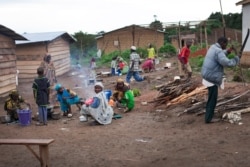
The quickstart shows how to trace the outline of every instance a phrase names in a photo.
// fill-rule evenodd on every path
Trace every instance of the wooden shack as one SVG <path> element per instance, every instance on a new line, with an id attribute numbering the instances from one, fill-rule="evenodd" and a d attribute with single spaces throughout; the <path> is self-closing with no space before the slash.
<path id="1" fill-rule="evenodd" d="M 97 48 L 101 50 L 102 52 L 109 53 L 117 50 L 119 51 L 129 49 L 133 45 L 137 47 L 146 48 L 147 48 L 149 43 L 153 44 L 157 48 L 159 48 L 164 45 L 164 32 L 162 31 L 157 30 L 149 28 L 136 25 L 131 25 L 102 34 L 96 38 L 97 40 Z"/>
<path id="2" fill-rule="evenodd" d="M 56 76 L 59 76 L 69 71 L 70 69 L 70 44 L 76 41 L 74 38 L 66 32 L 50 32 L 46 33 L 26 33 L 22 35 L 30 41 L 20 41 L 16 43 L 17 66 L 18 71 L 19 69 L 19 74 L 18 76 L 19 82 L 28 82 L 32 81 L 37 75 L 37 69 L 44 57 L 47 53 L 51 55 L 54 65 L 56 69 Z"/>
<path id="3" fill-rule="evenodd" d="M 238 2 L 237 1 L 236 5 L 242 5 L 242 45 L 244 41 L 244 40 L 247 35 L 247 32 L 250 27 L 249 17 L 250 13 L 250 0 L 242 0 Z M 241 63 L 243 66 L 250 67 L 250 38 L 249 36 L 245 46 L 241 59 Z"/>
<path id="4" fill-rule="evenodd" d="M 17 73 L 16 64 L 16 57 L 15 50 L 16 46 L 15 44 L 15 40 L 26 40 L 26 38 L 16 33 L 12 30 L 2 25 L 0 25 L 0 97 L 5 97 L 8 93 L 10 91 L 14 89 L 16 89 L 16 77 Z"/>

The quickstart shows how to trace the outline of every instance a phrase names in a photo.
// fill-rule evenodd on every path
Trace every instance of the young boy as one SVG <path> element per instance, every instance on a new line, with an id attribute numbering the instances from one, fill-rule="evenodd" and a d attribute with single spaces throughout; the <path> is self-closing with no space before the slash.
<path id="1" fill-rule="evenodd" d="M 49 93 L 50 83 L 49 79 L 44 76 L 44 68 L 40 67 L 37 70 L 38 77 L 34 79 L 33 86 L 32 85 L 34 98 L 36 102 L 36 103 L 38 106 L 39 118 L 39 122 L 35 125 L 40 126 L 47 125 L 47 106 L 49 103 Z"/>

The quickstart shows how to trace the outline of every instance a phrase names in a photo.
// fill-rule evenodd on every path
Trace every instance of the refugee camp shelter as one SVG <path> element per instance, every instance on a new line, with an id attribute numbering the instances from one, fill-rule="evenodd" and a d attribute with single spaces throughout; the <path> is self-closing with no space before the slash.
<path id="1" fill-rule="evenodd" d="M 250 13 L 250 0 L 244 0 L 237 2 L 236 5 L 242 5 L 242 43 L 243 43 L 247 33 L 247 31 L 250 27 L 249 17 Z M 241 64 L 245 66 L 250 66 L 250 39 L 248 39 L 243 52 L 241 59 Z"/>
<path id="2" fill-rule="evenodd" d="M 12 30 L 2 25 L 0 25 L 0 97 L 5 97 L 11 90 L 16 89 L 16 77 L 17 73 L 16 64 L 16 59 L 15 48 L 16 50 L 15 40 L 26 40 L 26 38 L 18 34 Z"/>
<path id="3" fill-rule="evenodd" d="M 101 34 L 96 38 L 97 40 L 97 48 L 99 49 L 106 54 L 115 51 L 120 51 L 128 49 L 133 45 L 137 47 L 146 48 L 147 48 L 149 43 L 150 43 L 157 48 L 159 48 L 164 45 L 164 32 L 158 30 L 140 26 L 136 25 L 131 25 L 125 27 Z"/>
<path id="4" fill-rule="evenodd" d="M 18 41 L 16 44 L 17 66 L 19 73 L 18 77 L 20 82 L 24 82 L 31 81 L 37 76 L 37 69 L 40 65 L 43 59 L 46 54 L 50 54 L 53 62 L 56 69 L 56 76 L 59 76 L 69 71 L 70 69 L 70 44 L 76 41 L 74 38 L 66 32 L 47 32 L 45 33 L 24 33 L 23 36 L 29 40 L 27 41 Z"/>

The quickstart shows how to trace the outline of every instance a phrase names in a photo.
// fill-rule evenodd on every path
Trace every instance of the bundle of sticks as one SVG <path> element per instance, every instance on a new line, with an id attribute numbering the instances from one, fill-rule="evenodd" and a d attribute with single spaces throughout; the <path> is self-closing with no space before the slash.
<path id="1" fill-rule="evenodd" d="M 176 104 L 186 100 L 189 97 L 201 92 L 206 92 L 205 90 L 206 88 L 202 86 L 203 87 L 198 87 L 201 85 L 200 81 L 194 80 L 175 80 L 175 81 L 161 85 L 155 87 L 159 92 L 158 96 L 152 101 L 150 101 L 156 105 L 154 106 L 157 106 L 165 104 L 168 106 L 172 104 Z"/>

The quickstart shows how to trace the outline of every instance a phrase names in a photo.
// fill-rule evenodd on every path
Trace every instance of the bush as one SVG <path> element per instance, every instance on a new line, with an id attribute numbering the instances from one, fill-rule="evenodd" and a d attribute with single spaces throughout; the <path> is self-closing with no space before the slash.
<path id="1" fill-rule="evenodd" d="M 177 52 L 174 46 L 168 43 L 165 44 L 165 45 L 160 48 L 159 49 L 159 53 L 171 54 L 172 55 L 176 54 Z"/>

